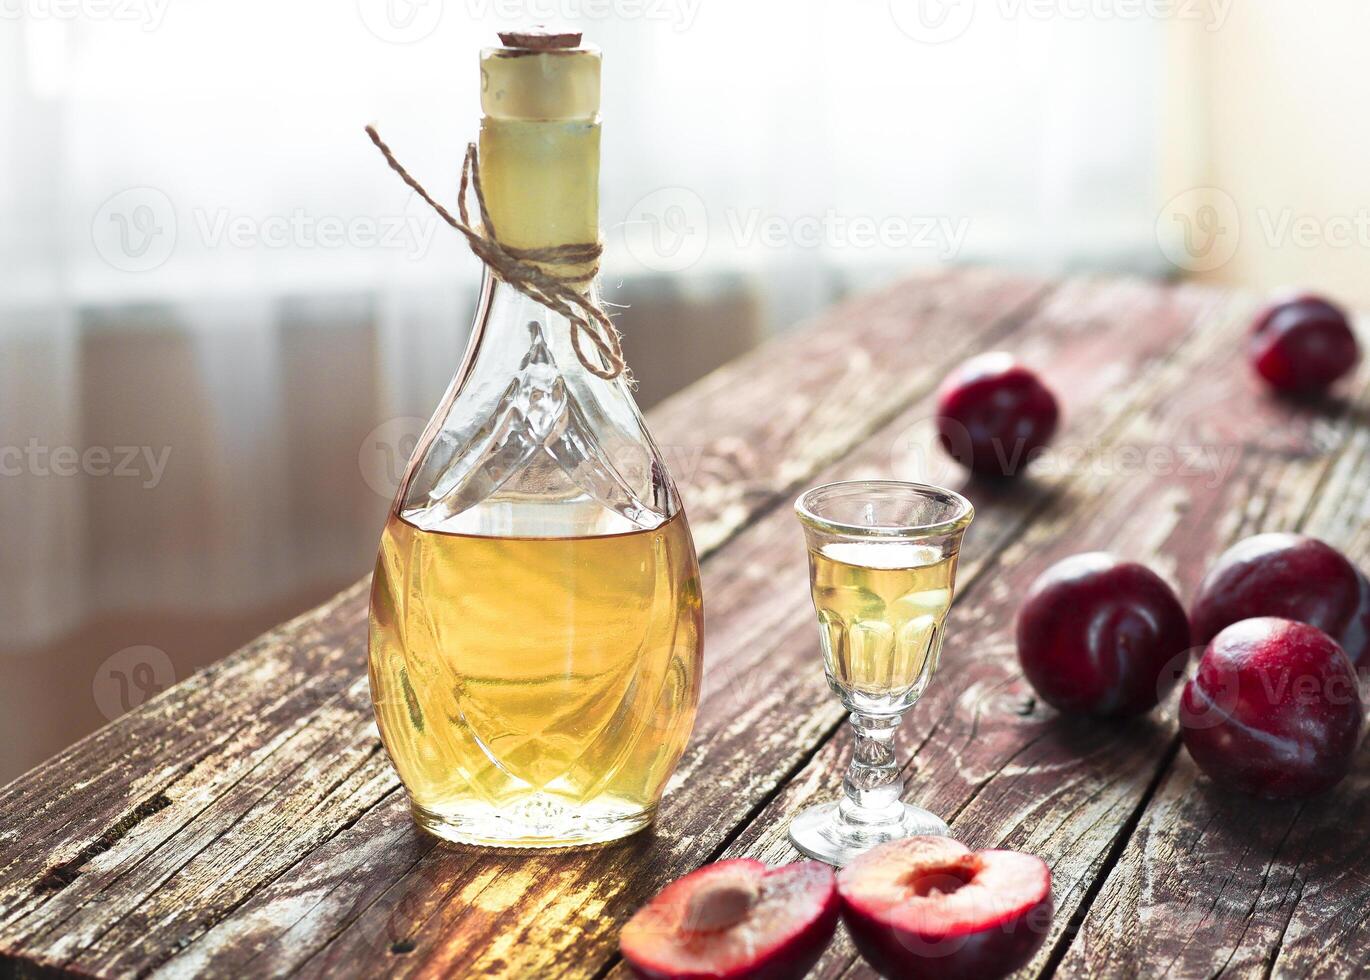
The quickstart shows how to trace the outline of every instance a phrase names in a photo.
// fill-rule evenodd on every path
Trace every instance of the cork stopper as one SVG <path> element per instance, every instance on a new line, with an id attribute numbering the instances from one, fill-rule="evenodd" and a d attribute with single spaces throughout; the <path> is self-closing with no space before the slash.
<path id="1" fill-rule="evenodd" d="M 533 28 L 525 31 L 499 33 L 503 47 L 483 49 L 481 56 L 481 108 L 490 118 L 546 121 L 592 121 L 599 112 L 601 54 L 595 46 L 583 44 L 580 32 L 559 32 Z"/>
<path id="2" fill-rule="evenodd" d="M 553 32 L 539 25 L 522 32 L 499 32 L 498 36 L 502 44 L 507 48 L 516 48 L 528 50 L 541 50 L 575 48 L 580 45 L 582 37 L 581 32 Z"/>

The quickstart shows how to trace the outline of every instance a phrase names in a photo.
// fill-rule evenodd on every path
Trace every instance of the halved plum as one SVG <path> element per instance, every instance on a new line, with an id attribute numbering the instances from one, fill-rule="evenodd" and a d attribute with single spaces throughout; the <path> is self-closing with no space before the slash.
<path id="1" fill-rule="evenodd" d="M 620 937 L 620 951 L 636 976 L 654 980 L 801 980 L 816 962 L 832 938 L 838 919 L 838 901 L 833 870 L 819 862 L 800 862 L 771 869 L 754 859 L 732 859 L 705 866 L 671 883 L 627 922 Z"/>
<path id="2" fill-rule="evenodd" d="M 911 837 L 885 843 L 856 858 L 838 874 L 837 885 L 842 904 L 842 916 L 856 946 L 868 963 L 885 977 L 913 980 L 989 980 L 1006 976 L 1026 964 L 1042 944 L 1049 929 L 1053 911 L 1050 868 L 1038 857 L 1006 850 L 972 851 L 961 843 L 945 837 Z"/>

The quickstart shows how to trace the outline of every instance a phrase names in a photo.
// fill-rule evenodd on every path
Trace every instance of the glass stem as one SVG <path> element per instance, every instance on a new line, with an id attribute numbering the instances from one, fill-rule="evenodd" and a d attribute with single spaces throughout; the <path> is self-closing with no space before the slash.
<path id="1" fill-rule="evenodd" d="M 839 818 L 849 823 L 865 825 L 885 824 L 902 817 L 901 795 L 905 786 L 895 756 L 894 739 L 901 720 L 899 715 L 866 715 L 852 711 L 849 720 L 855 732 L 853 755 L 844 780 L 844 797 L 839 804 Z"/>

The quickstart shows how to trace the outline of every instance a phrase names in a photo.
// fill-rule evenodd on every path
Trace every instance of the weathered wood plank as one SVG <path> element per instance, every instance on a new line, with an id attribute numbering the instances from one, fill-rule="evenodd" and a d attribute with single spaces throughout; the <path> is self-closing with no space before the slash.
<path id="1" fill-rule="evenodd" d="M 141 944 L 170 952 L 316 845 L 354 822 L 395 790 L 364 704 L 364 589 L 360 585 L 96 734 L 0 793 L 0 949 L 57 965 L 106 937 L 125 913 Z M 707 553 L 830 454 L 856 441 L 903 400 L 932 386 L 952 361 L 1010 331 L 1046 286 L 970 271 L 916 281 L 838 309 L 786 345 L 730 366 L 654 413 L 654 424 L 668 447 L 698 447 L 685 458 L 698 464 L 681 476 L 682 493 L 712 538 L 700 549 Z M 819 391 L 854 384 L 862 410 L 803 414 L 795 377 Z M 168 897 L 198 896 L 169 937 L 171 924 L 145 909 L 146 898 L 174 878 Z M 317 800 L 289 774 L 316 755 L 335 764 L 321 778 L 328 792 Z M 734 391 L 749 413 L 735 416 L 715 403 Z M 719 492 L 717 459 L 743 493 Z M 244 820 L 275 837 L 259 842 L 235 829 Z M 273 806 L 290 815 L 289 825 L 269 822 Z M 754 450 L 740 455 L 728 440 L 729 432 Z M 766 404 L 789 407 L 775 416 L 755 410 Z M 27 846 L 36 839 L 52 842 L 43 849 Z M 811 361 L 806 347 L 825 355 Z"/>
<path id="2" fill-rule="evenodd" d="M 973 271 L 937 276 L 856 301 L 820 319 L 792 345 L 741 360 L 706 379 L 696 394 L 683 393 L 664 405 L 652 421 L 667 448 L 682 453 L 689 470 L 679 481 L 699 524 L 713 528 L 713 541 L 700 549 L 705 554 L 779 493 L 807 472 L 799 458 L 816 458 L 814 444 L 851 445 L 870 429 L 871 419 L 840 412 L 805 420 L 793 409 L 777 418 L 760 411 L 729 418 L 716 405 L 720 391 L 735 391 L 779 405 L 795 403 L 794 372 L 803 371 L 805 382 L 823 389 L 858 372 L 853 363 L 865 365 L 863 401 L 872 412 L 888 411 L 902 399 L 937 382 L 938 366 L 992 340 L 1047 287 L 1037 281 L 1004 279 Z M 259 641 L 232 662 L 251 672 L 219 678 L 212 671 L 197 676 L 196 681 L 221 679 L 225 686 L 267 695 L 246 701 L 247 715 L 230 715 L 231 703 L 211 699 L 206 716 L 186 717 L 179 703 L 176 712 L 136 714 L 50 762 L 42 771 L 54 774 L 65 759 L 80 760 L 74 777 L 54 784 L 64 795 L 43 794 L 43 806 L 64 821 L 71 815 L 62 806 L 68 799 L 106 789 L 124 773 L 108 773 L 110 762 L 137 763 L 187 742 L 212 716 L 223 736 L 244 720 L 258 717 L 278 691 L 266 673 L 273 658 L 266 652 L 270 645 L 288 644 L 307 656 L 329 647 L 317 624 L 334 627 L 338 616 L 354 609 L 351 595 L 337 599 L 331 609 L 310 615 Z M 33 784 L 26 777 L 0 792 L 0 818 L 30 810 Z M 715 506 L 719 469 L 730 469 L 737 484 L 749 486 L 745 507 L 730 499 Z M 846 358 L 824 357 L 815 368 L 798 352 L 813 344 L 828 352 L 838 336 L 846 343 Z M 912 329 L 934 346 L 892 345 L 891 336 Z M 328 662 L 306 663 L 294 682 L 327 671 Z M 729 435 L 754 447 L 766 446 L 740 457 L 727 443 Z M 191 688 L 182 687 L 173 701 L 191 702 Z M 130 758 L 127 750 L 149 747 L 152 753 Z M 774 373 L 761 370 L 764 357 L 774 365 Z"/>
<path id="3" fill-rule="evenodd" d="M 936 382 L 943 367 L 1011 328 L 1047 287 L 1041 282 L 966 270 L 920 279 L 832 310 L 788 343 L 737 360 L 661 406 L 652 421 L 665 450 L 682 461 L 679 483 L 696 524 L 710 530 L 699 551 L 705 554 L 810 471 L 803 460 L 823 460 L 818 448 L 849 447 L 896 406 Z M 284 691 L 272 669 L 280 659 L 303 669 L 284 679 L 294 686 L 328 671 L 331 646 L 326 632 L 356 606 L 349 594 L 273 633 L 177 689 L 175 711 L 158 713 L 151 705 L 63 753 L 40 769 L 56 778 L 41 796 L 43 809 L 66 827 L 72 798 L 107 797 L 127 781 L 125 772 L 146 772 L 173 747 L 189 745 L 198 732 L 223 737 L 264 710 Z M 807 418 L 801 412 L 799 379 L 821 392 L 850 382 L 863 412 L 836 411 Z M 36 772 L 0 790 L 0 820 L 31 810 Z M 220 696 L 236 690 L 252 693 L 251 699 L 207 699 L 205 716 L 185 713 L 196 685 L 220 682 Z M 721 404 L 735 393 L 747 410 L 734 416 Z M 719 489 L 722 472 L 747 492 Z M 791 406 L 778 414 L 763 410 L 768 406 Z M 239 702 L 248 710 L 238 716 L 230 711 Z M 272 655 L 276 646 L 287 646 L 283 657 Z M 741 454 L 734 443 L 746 444 L 750 451 Z M 908 344 L 909 333 L 926 340 Z M 0 846 L 8 840 L 0 822 Z M 825 356 L 808 358 L 810 348 Z M 14 870 L 3 864 L 0 875 Z"/>
<path id="4" fill-rule="evenodd" d="M 0 958 L 97 975 L 429 975 L 590 976 L 612 966 L 619 922 L 664 881 L 722 852 L 790 860 L 783 819 L 810 801 L 835 795 L 847 744 L 838 709 L 822 680 L 799 540 L 785 502 L 798 482 L 841 476 L 955 477 L 930 449 L 931 388 L 949 361 L 990 342 L 1015 348 L 1048 367 L 1066 402 L 1068 424 L 1057 444 L 1107 450 L 1186 444 L 1236 448 L 1228 479 L 1205 487 L 1205 474 L 1122 474 L 1066 467 L 1011 487 L 969 486 L 980 512 L 966 549 L 962 595 L 941 673 L 908 727 L 920 746 L 910 795 L 951 816 L 956 833 L 971 843 L 1026 847 L 1054 860 L 1062 909 L 1036 969 L 1086 972 L 1090 924 L 1126 865 L 1126 834 L 1171 792 L 1187 804 L 1169 716 L 1123 727 L 1070 723 L 1030 701 L 1011 647 L 1015 598 L 1050 559 L 1090 547 L 1108 547 L 1154 562 L 1188 588 L 1213 549 L 1249 530 L 1308 521 L 1339 543 L 1362 530 L 1366 444 L 1354 410 L 1332 419 L 1253 399 L 1233 344 L 1243 307 L 1212 293 L 1128 283 L 1073 284 L 1049 296 L 1029 323 L 1017 322 L 1044 293 L 1035 283 L 1007 284 L 959 331 L 957 289 L 992 294 L 997 280 L 969 273 L 924 311 L 910 298 L 867 307 L 868 322 L 827 321 L 820 370 L 802 356 L 762 354 L 684 394 L 653 419 L 711 557 L 704 564 L 709 610 L 706 691 L 698 728 L 654 832 L 594 853 L 508 857 L 437 847 L 415 831 L 370 722 L 361 657 L 364 598 L 356 591 L 196 678 L 144 709 L 46 767 L 51 801 L 26 779 L 0 793 Z M 1283 924 L 1267 961 L 1289 973 L 1318 939 L 1351 951 L 1367 927 L 1349 919 L 1329 934 L 1317 908 L 1365 907 L 1363 873 L 1315 879 L 1328 904 L 1303 903 L 1314 879 L 1294 870 L 1295 898 L 1271 906 L 1270 926 Z M 866 975 L 843 938 L 816 973 Z M 58 833 L 57 854 L 16 850 L 38 832 Z M 1260 844 L 1291 855 L 1259 819 L 1247 817 Z M 906 342 L 912 320 L 949 348 Z M 851 360 L 849 330 L 877 368 Z M 132 757 L 133 780 L 102 772 Z M 1324 836 L 1334 829 L 1332 810 L 1313 825 Z M 803 380 L 775 380 L 777 362 Z M 1261 893 L 1275 895 L 1279 874 L 1270 873 Z M 1113 870 L 1094 904 L 1098 875 Z M 739 442 L 720 434 L 750 425 Z"/>
<path id="5" fill-rule="evenodd" d="M 711 651 L 706 691 L 697 730 L 655 834 L 594 855 L 486 860 L 473 881 L 469 867 L 447 850 L 434 849 L 374 907 L 361 914 L 299 971 L 300 975 L 331 975 L 344 968 L 397 975 L 441 973 L 445 969 L 524 976 L 584 975 L 611 957 L 618 923 L 665 880 L 703 861 L 832 727 L 836 708 L 815 665 L 802 547 L 787 508 L 766 515 L 705 565 Z M 1039 356 L 1059 351 L 1082 433 L 1139 403 L 1145 380 L 1134 369 L 1160 361 L 1197 320 L 1192 315 L 1163 317 L 1136 285 L 1071 289 L 1055 297 L 1023 337 Z M 904 445 L 910 430 L 929 436 L 917 423 L 930 416 L 931 403 L 917 404 L 827 475 L 882 472 L 926 462 L 928 445 Z M 988 552 L 1009 543 L 1042 500 L 1031 485 L 999 511 L 989 507 L 979 526 L 980 557 L 967 551 L 967 575 Z M 219 945 L 224 956 L 246 944 L 231 922 L 200 941 L 202 952 Z M 1105 321 L 1095 315 L 1120 305 L 1138 306 L 1138 320 Z M 282 880 L 256 899 L 287 904 L 294 886 Z M 1103 352 L 1119 357 L 1119 376 L 1096 369 Z M 1121 379 L 1131 376 L 1132 398 L 1113 398 Z M 1157 316 L 1149 331 L 1137 329 L 1147 315 Z"/>
<path id="6" fill-rule="evenodd" d="M 1062 304 L 1063 318 L 1057 332 L 1063 335 L 1058 342 L 1061 346 L 1076 333 L 1101 333 L 1098 328 L 1078 313 L 1077 308 L 1082 296 L 1076 296 L 1073 302 Z M 732 743 L 718 748 L 722 759 L 745 758 L 756 752 L 755 737 L 752 732 L 753 725 L 740 726 L 732 739 Z M 785 513 L 784 518 L 774 524 L 772 529 L 756 529 L 759 550 L 755 555 L 764 559 L 764 552 L 773 546 L 767 542 L 767 535 L 777 535 L 790 544 L 797 544 L 790 521 L 789 515 Z M 807 743 L 811 743 L 818 732 L 796 734 L 788 731 L 772 736 L 776 751 L 803 752 Z M 463 872 L 453 861 L 451 852 L 435 853 L 430 866 L 441 880 L 449 880 Z M 749 600 L 740 589 L 723 589 L 715 588 L 710 584 L 710 595 L 725 595 L 736 592 L 741 607 L 732 619 L 742 626 L 751 626 L 748 606 Z M 689 866 L 698 859 L 687 845 L 674 851 L 674 866 Z M 811 642 L 811 633 L 805 625 L 796 636 L 801 638 L 795 654 L 806 658 Z M 799 605 L 807 600 L 803 590 L 803 581 L 800 580 L 799 588 L 793 590 L 792 597 L 786 593 L 785 600 Z M 771 699 L 765 708 L 776 715 L 784 710 L 785 698 Z M 751 564 L 764 570 L 764 563 L 757 565 L 745 552 L 741 552 L 737 567 L 744 570 Z M 367 942 L 362 944 L 368 948 L 375 947 L 371 938 L 375 933 L 368 922 L 364 922 L 359 932 L 367 936 Z M 1166 350 L 1167 341 L 1158 339 L 1153 347 L 1147 349 L 1152 357 Z M 814 700 L 826 707 L 826 697 L 819 683 L 814 692 Z M 724 820 L 710 830 L 716 836 L 721 836 L 730 828 Z M 1100 343 L 1118 344 L 1122 333 L 1119 329 L 1118 336 L 1100 336 Z M 634 872 L 641 873 L 630 863 L 622 870 L 621 877 L 633 877 Z M 720 611 L 717 602 L 711 604 L 711 624 L 718 620 Z M 460 948 L 448 942 L 443 947 L 454 955 L 460 954 Z M 395 814 L 402 824 L 408 824 L 402 808 Z M 410 890 L 406 884 L 400 884 L 400 892 L 417 891 L 427 894 L 421 890 Z M 663 814 L 663 825 L 670 825 L 670 814 Z M 727 609 L 722 609 L 722 617 L 725 622 L 730 619 Z M 429 865 L 416 871 L 420 876 L 429 870 Z M 689 769 L 682 769 L 682 779 L 688 779 Z M 716 651 L 718 646 L 711 632 L 711 645 Z M 706 574 L 711 574 L 710 570 L 713 562 L 706 564 Z M 383 920 L 388 921 L 391 913 L 387 910 Z M 481 939 L 479 932 L 475 931 L 474 939 Z M 751 636 L 764 636 L 747 630 Z M 558 917 L 551 917 L 552 922 L 560 921 Z M 1131 343 L 1137 344 L 1137 333 Z M 517 936 L 513 931 L 507 934 Z M 921 410 L 926 414 L 926 406 Z M 793 716 L 803 718 L 803 714 Z M 705 723 L 701 717 L 701 727 Z M 595 876 L 600 880 L 605 876 Z M 768 768 L 762 772 L 771 772 Z M 382 936 L 386 929 L 381 929 Z"/>
<path id="7" fill-rule="evenodd" d="M 715 372 L 658 406 L 651 416 L 651 428 L 685 499 L 699 553 L 711 552 L 748 521 L 825 464 L 839 458 L 913 400 L 939 384 L 948 366 L 996 344 L 1016 329 L 1051 289 L 1046 283 L 972 268 L 918 279 L 843 305 L 819 318 L 811 327 L 769 344 Z"/>
<path id="8" fill-rule="evenodd" d="M 1078 938 L 1061 962 L 1068 975 L 1108 976 L 1125 963 L 1142 975 L 1307 976 L 1343 977 L 1363 974 L 1370 959 L 1365 913 L 1370 904 L 1365 855 L 1370 853 L 1370 760 L 1363 751 L 1351 775 L 1333 791 L 1308 801 L 1262 802 L 1223 791 L 1202 776 L 1186 753 L 1179 751 L 1084 920 Z M 1370 433 L 1363 424 L 1370 391 L 1364 388 L 1367 372 L 1361 370 L 1361 400 L 1351 405 L 1310 407 L 1274 403 L 1282 432 L 1308 430 L 1330 459 L 1317 494 L 1290 498 L 1282 510 L 1261 508 L 1233 529 L 1233 537 L 1263 529 L 1298 529 L 1332 541 L 1361 563 L 1370 560 L 1366 487 L 1370 485 Z M 1296 447 L 1292 458 L 1268 469 L 1286 473 L 1303 461 Z M 1327 428 L 1336 422 L 1355 425 L 1346 437 Z"/>
<path id="9" fill-rule="evenodd" d="M 1105 548 L 1148 562 L 1190 592 L 1211 556 L 1231 539 L 1258 527 L 1294 526 L 1322 488 L 1321 503 L 1343 516 L 1348 508 L 1327 476 L 1345 456 L 1344 447 L 1364 443 L 1353 412 L 1314 414 L 1266 398 L 1251 385 L 1240 362 L 1241 305 L 1229 312 L 1227 328 L 1214 330 L 1171 365 L 1150 411 L 1133 420 L 1113 445 L 1115 450 L 1208 445 L 1224 453 L 1232 472 L 1187 474 L 1160 472 L 1126 476 L 1091 468 L 1075 476 L 1046 513 L 984 576 L 989 588 L 973 583 L 956 610 L 941 671 L 917 710 L 911 738 L 918 743 L 909 796 L 950 817 L 955 834 L 976 846 L 1010 846 L 1040 854 L 1054 865 L 1058 911 L 1052 934 L 1032 970 L 1051 971 L 1071 936 L 1072 917 L 1086 908 L 1089 887 L 1123 841 L 1178 746 L 1170 711 L 1125 726 L 1073 721 L 1037 704 L 1018 669 L 1012 635 L 1015 600 L 1048 563 L 1078 551 Z M 837 794 L 850 740 L 842 729 L 726 852 L 780 862 L 796 857 L 784 837 L 785 818 L 799 808 Z M 1118 930 L 1138 934 L 1156 926 L 1134 908 L 1123 910 L 1099 946 L 1117 953 L 1095 976 L 1144 973 L 1146 958 L 1116 944 Z M 816 976 L 873 976 L 843 939 L 829 951 Z M 1069 977 L 1088 972 L 1072 957 L 1060 971 Z M 1213 872 L 1228 872 L 1242 855 L 1228 853 Z M 1176 880 L 1181 895 L 1202 896 L 1204 888 Z M 1153 888 L 1152 866 L 1142 861 L 1137 879 Z M 1180 969 L 1174 975 L 1203 975 L 1202 969 Z M 1174 934 L 1185 935 L 1185 922 L 1175 922 Z"/>

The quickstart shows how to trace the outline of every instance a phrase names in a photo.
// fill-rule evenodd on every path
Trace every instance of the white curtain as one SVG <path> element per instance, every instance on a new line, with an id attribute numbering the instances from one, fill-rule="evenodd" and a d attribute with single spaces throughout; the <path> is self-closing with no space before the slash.
<path id="1" fill-rule="evenodd" d="M 450 202 L 464 145 L 476 132 L 479 47 L 531 20 L 572 21 L 605 50 L 603 192 L 606 298 L 629 306 L 621 320 L 648 403 L 853 288 L 864 288 L 918 263 L 1004 262 L 1044 269 L 1152 268 L 1163 24 L 1144 20 L 1035 16 L 1001 0 L 975 6 L 967 26 L 951 39 L 922 37 L 904 1 L 722 2 L 715 0 L 125 0 L 62 5 L 14 0 L 0 25 L 0 464 L 0 614 L 9 650 L 42 644 L 96 612 L 140 608 L 229 613 L 320 582 L 343 581 L 366 570 L 385 503 L 387 462 L 433 405 L 459 359 L 479 273 L 475 259 L 386 169 L 360 130 L 374 120 L 412 171 Z"/>

